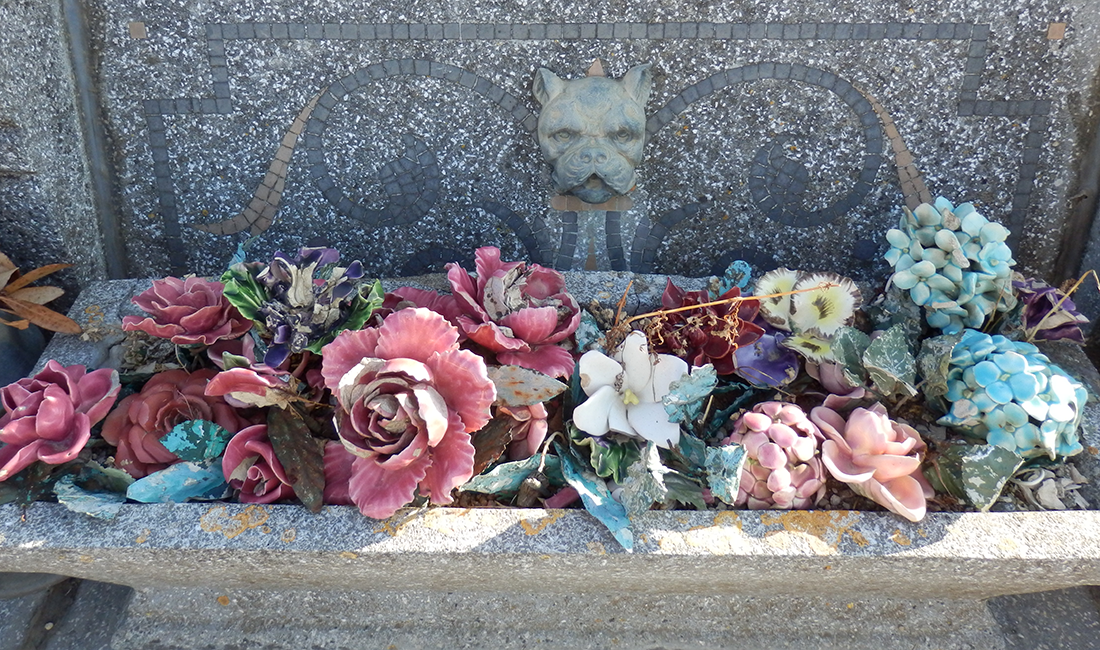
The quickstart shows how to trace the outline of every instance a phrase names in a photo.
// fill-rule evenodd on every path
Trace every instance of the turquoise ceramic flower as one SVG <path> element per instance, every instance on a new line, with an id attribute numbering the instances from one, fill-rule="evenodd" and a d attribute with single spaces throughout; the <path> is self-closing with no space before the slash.
<path id="1" fill-rule="evenodd" d="M 993 311 L 1006 311 L 1014 307 L 1016 302 L 1011 284 L 1012 265 L 1016 264 L 1005 241 L 1010 232 L 1004 226 L 989 221 L 968 203 L 956 206 L 940 196 L 933 204 L 922 204 L 910 212 L 906 207 L 898 228 L 887 231 L 887 239 L 891 246 L 884 257 L 896 271 L 890 281 L 899 288 L 908 292 L 914 303 L 924 308 L 928 324 L 947 333 L 957 332 L 966 327 L 979 328 Z"/>
<path id="2" fill-rule="evenodd" d="M 938 421 L 974 437 L 983 438 L 989 443 L 1017 452 L 1025 458 L 1071 456 L 1082 450 L 1077 431 L 1087 397 L 1084 387 L 1055 365 L 1033 345 L 967 329 L 953 351 L 948 374 L 948 391 L 944 397 L 951 405 L 948 413 Z"/>

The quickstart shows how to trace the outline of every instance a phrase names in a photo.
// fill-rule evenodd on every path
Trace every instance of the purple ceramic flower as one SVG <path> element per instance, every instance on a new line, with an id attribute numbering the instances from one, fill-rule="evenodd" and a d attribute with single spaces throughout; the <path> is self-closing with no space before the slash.
<path id="1" fill-rule="evenodd" d="M 1077 311 L 1075 304 L 1069 297 L 1062 299 L 1065 295 L 1062 291 L 1036 279 L 1013 280 L 1013 286 L 1016 290 L 1018 299 L 1023 303 L 1022 324 L 1026 332 L 1030 334 L 1034 329 L 1034 339 L 1045 340 L 1067 339 L 1083 344 L 1085 339 L 1080 326 L 1088 323 L 1088 319 Z"/>
<path id="2" fill-rule="evenodd" d="M 499 248 L 483 246 L 475 252 L 476 279 L 455 263 L 448 264 L 448 277 L 461 314 L 457 319 L 459 326 L 469 339 L 495 353 L 500 363 L 523 366 L 553 377 L 566 377 L 572 374 L 574 363 L 572 355 L 558 344 L 575 332 L 580 323 L 580 310 L 574 298 L 566 292 L 564 278 L 560 272 L 524 262 L 501 262 Z"/>
<path id="3" fill-rule="evenodd" d="M 119 375 L 116 370 L 102 369 L 86 373 L 85 367 L 79 365 L 64 367 L 50 359 L 42 371 L 30 378 L 25 378 L 0 389 L 0 403 L 6 412 L 0 419 L 0 441 L 6 444 L 0 448 L 0 481 L 6 480 L 37 460 L 50 464 L 62 464 L 75 458 L 89 440 L 91 427 L 106 416 L 120 391 Z"/>

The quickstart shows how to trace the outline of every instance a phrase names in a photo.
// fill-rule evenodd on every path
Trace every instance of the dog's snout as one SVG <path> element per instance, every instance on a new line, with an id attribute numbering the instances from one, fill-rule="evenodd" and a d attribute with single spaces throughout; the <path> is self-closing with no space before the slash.
<path id="1" fill-rule="evenodd" d="M 596 148 L 587 148 L 580 152 L 579 158 L 583 163 L 591 165 L 600 165 L 605 164 L 608 160 L 608 155 L 606 151 Z"/>

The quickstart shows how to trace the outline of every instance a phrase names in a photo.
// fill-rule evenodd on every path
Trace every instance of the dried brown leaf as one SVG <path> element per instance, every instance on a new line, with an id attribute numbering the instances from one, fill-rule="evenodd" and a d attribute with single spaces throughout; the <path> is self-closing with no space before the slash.
<path id="1" fill-rule="evenodd" d="M 0 294 L 0 304 L 8 311 L 22 318 L 29 320 L 36 325 L 49 330 L 66 334 L 79 334 L 83 331 L 80 326 L 70 318 L 43 306 L 13 298 L 9 296 Z"/>
<path id="2" fill-rule="evenodd" d="M 25 319 L 14 321 L 7 320 L 0 317 L 0 324 L 2 324 L 13 327 L 20 330 L 25 330 L 30 325 L 30 321 Z M 7 313 L 13 313 L 3 309 L 0 309 L 0 311 Z"/>
<path id="3" fill-rule="evenodd" d="M 64 295 L 64 290 L 60 288 L 51 286 L 38 286 L 34 287 L 29 287 L 7 292 L 9 297 L 38 305 L 42 305 Z"/>
<path id="4" fill-rule="evenodd" d="M 10 293 L 22 288 L 37 280 L 63 269 L 71 267 L 71 264 L 51 264 L 40 267 L 22 275 L 7 285 L 6 291 Z"/>
<path id="5" fill-rule="evenodd" d="M 316 513 L 320 511 L 323 505 L 323 494 L 325 483 L 323 457 L 324 441 L 313 437 L 308 426 L 303 417 L 295 408 L 283 409 L 271 408 L 268 412 L 267 422 L 269 438 L 276 456 L 282 465 L 296 495 L 310 511 Z"/>
<path id="6" fill-rule="evenodd" d="M 492 420 L 483 428 L 472 434 L 471 441 L 475 449 L 473 475 L 479 475 L 502 455 L 512 438 L 512 427 L 515 421 L 505 415 Z"/>

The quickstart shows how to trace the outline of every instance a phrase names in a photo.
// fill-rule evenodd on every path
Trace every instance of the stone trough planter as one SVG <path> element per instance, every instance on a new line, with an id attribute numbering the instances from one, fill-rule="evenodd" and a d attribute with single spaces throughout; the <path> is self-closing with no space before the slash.
<path id="1" fill-rule="evenodd" d="M 124 506 L 116 520 L 105 522 L 70 512 L 60 504 L 34 503 L 28 507 L 0 506 L 0 571 L 49 572 L 145 588 L 203 587 L 283 589 L 472 591 L 523 593 L 625 593 L 779 595 L 920 598 L 980 598 L 1100 583 L 1100 511 L 1038 512 L 932 513 L 916 525 L 887 512 L 821 511 L 652 511 L 635 524 L 635 552 L 626 554 L 602 525 L 582 510 L 432 508 L 424 510 L 406 509 L 384 522 L 362 517 L 353 507 L 327 507 L 316 516 L 299 506 L 204 503 Z M 121 318 L 133 309 L 127 300 L 148 281 L 130 280 L 95 284 L 80 297 L 71 314 L 86 327 L 85 339 L 57 336 L 43 356 L 97 367 L 109 362 Z M 571 290 L 582 299 L 618 297 L 632 276 L 628 273 L 568 276 Z M 1087 451 L 1074 461 L 1096 483 L 1099 409 L 1090 403 L 1082 436 Z M 1078 349 L 1049 350 L 1060 365 L 1086 382 L 1095 394 L 1100 378 Z M 653 276 L 637 276 L 632 301 L 649 302 L 664 285 Z M 1095 505 L 1095 484 L 1083 493 Z"/>

